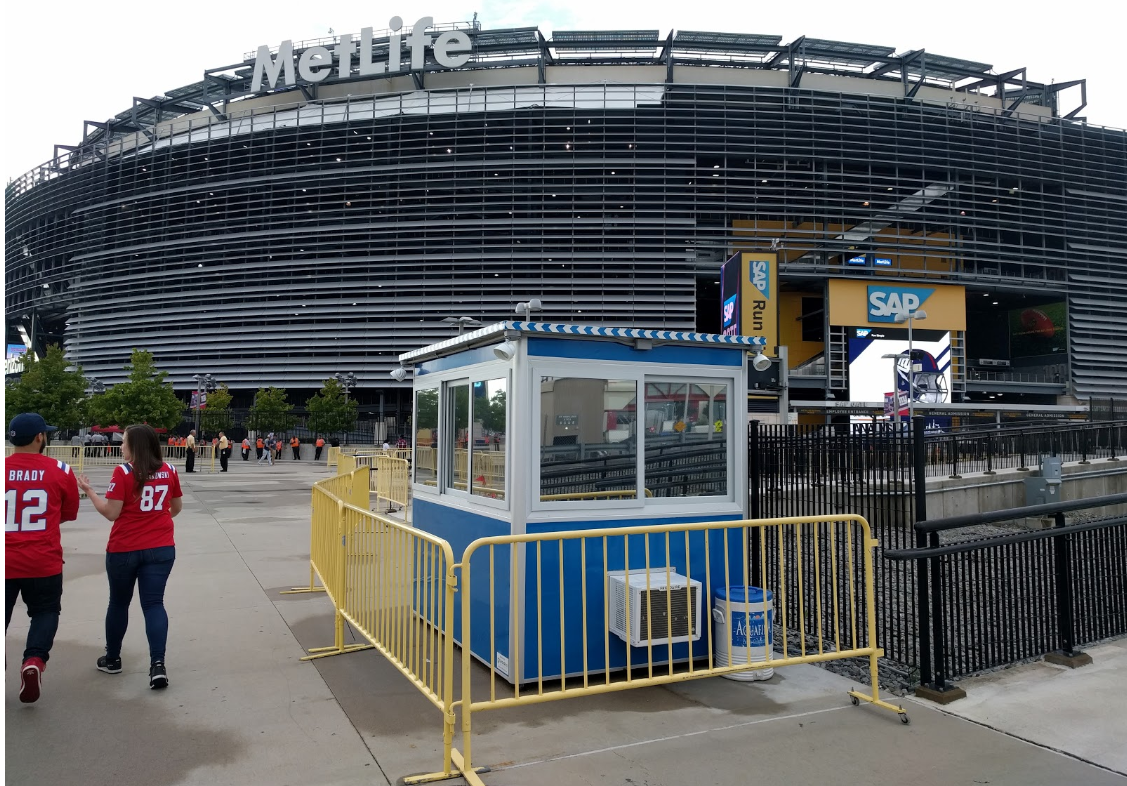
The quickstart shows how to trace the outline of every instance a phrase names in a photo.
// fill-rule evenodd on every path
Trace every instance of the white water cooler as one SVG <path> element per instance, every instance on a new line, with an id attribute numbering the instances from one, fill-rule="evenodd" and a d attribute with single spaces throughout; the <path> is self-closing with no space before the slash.
<path id="1" fill-rule="evenodd" d="M 714 650 L 714 661 L 717 667 L 747 663 L 759 663 L 767 660 L 767 653 L 773 644 L 773 593 L 757 587 L 733 586 L 726 588 L 718 588 L 713 592 Z M 773 675 L 773 668 L 728 673 L 721 676 L 738 681 L 758 681 L 770 679 Z M 729 663 L 729 641 L 731 645 L 731 662 Z"/>

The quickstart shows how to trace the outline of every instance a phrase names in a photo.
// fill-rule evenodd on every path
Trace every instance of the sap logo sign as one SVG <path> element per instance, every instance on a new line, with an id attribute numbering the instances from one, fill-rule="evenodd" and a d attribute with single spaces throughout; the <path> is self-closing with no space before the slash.
<path id="1" fill-rule="evenodd" d="M 868 316 L 870 322 L 894 322 L 896 317 L 918 309 L 935 290 L 933 288 L 897 287 L 870 285 L 868 289 Z"/>
<path id="2" fill-rule="evenodd" d="M 871 329 L 865 328 L 857 328 L 855 334 L 857 338 L 867 338 L 870 334 L 872 332 Z"/>
<path id="3" fill-rule="evenodd" d="M 723 324 L 726 326 L 732 323 L 735 315 L 736 305 L 736 296 L 734 295 L 724 302 L 722 315 L 723 319 Z"/>
<path id="4" fill-rule="evenodd" d="M 770 289 L 770 262 L 765 260 L 756 260 L 751 262 L 749 273 L 751 283 L 765 298 L 769 300 L 771 296 Z"/>

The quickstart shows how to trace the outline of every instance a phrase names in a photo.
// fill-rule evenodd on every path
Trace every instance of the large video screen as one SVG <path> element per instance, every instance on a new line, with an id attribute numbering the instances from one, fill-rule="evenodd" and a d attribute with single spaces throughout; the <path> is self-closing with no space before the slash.
<path id="1" fill-rule="evenodd" d="M 1033 358 L 1054 362 L 1058 358 L 1063 359 L 1067 353 L 1067 313 L 1066 302 L 1057 302 L 1026 308 L 1009 310 L 1010 357 L 1013 361 L 1020 361 Z"/>
<path id="2" fill-rule="evenodd" d="M 905 401 L 909 387 L 909 370 L 907 356 L 909 347 L 908 330 L 904 328 L 850 327 L 849 332 L 849 396 L 851 401 L 884 403 L 886 395 L 893 392 L 895 366 L 895 380 L 901 399 Z M 950 402 L 951 370 L 950 332 L 914 329 L 912 339 L 913 357 L 920 370 L 913 375 L 913 399 L 920 404 L 942 404 Z M 895 354 L 900 358 L 886 358 Z"/>

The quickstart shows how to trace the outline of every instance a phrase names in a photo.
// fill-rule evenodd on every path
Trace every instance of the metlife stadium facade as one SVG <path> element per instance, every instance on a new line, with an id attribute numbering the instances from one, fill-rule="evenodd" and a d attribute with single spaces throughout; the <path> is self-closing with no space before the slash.
<path id="1" fill-rule="evenodd" d="M 512 317 L 516 301 L 541 298 L 544 321 L 720 331 L 720 267 L 734 252 L 750 251 L 774 261 L 777 299 L 773 343 L 788 345 L 795 377 L 813 398 L 850 397 L 851 342 L 872 329 L 871 316 L 853 314 L 862 290 L 927 287 L 955 305 L 928 325 L 948 359 L 951 401 L 1007 390 L 1046 403 L 1058 395 L 1106 396 L 1127 386 L 1127 134 L 1083 122 L 1084 82 L 1033 84 L 1022 69 L 997 72 L 990 65 L 915 51 L 808 38 L 682 31 L 555 32 L 548 40 L 537 29 L 483 30 L 475 24 L 431 25 L 429 18 L 401 30 L 385 30 L 259 49 L 235 64 L 207 71 L 201 81 L 134 104 L 104 123 L 86 122 L 82 141 L 6 187 L 7 344 L 60 342 L 89 375 L 110 384 L 122 379 L 130 347 L 147 347 L 185 392 L 194 374 L 209 373 L 238 392 L 269 384 L 310 391 L 336 372 L 355 372 L 360 396 L 407 385 L 389 378 L 399 354 L 452 335 L 443 317 L 469 316 L 487 323 Z"/>

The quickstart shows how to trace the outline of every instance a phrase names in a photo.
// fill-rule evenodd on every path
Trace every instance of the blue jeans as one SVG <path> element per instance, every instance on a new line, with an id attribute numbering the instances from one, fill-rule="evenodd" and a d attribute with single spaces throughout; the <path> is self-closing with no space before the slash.
<path id="1" fill-rule="evenodd" d="M 17 599 L 22 594 L 30 619 L 30 623 L 24 655 L 24 660 L 33 657 L 41 658 L 46 664 L 57 631 L 61 607 L 61 596 L 63 588 L 62 573 L 47 577 L 6 579 L 6 610 L 5 631 L 7 630 Z"/>
<path id="2" fill-rule="evenodd" d="M 168 627 L 168 618 L 163 602 L 165 587 L 175 560 L 175 546 L 167 546 L 130 552 L 106 553 L 106 566 L 110 592 L 106 620 L 107 656 L 112 659 L 119 658 L 123 639 L 128 625 L 129 608 L 136 584 L 139 592 L 141 607 L 144 615 L 151 662 L 164 661 Z"/>

